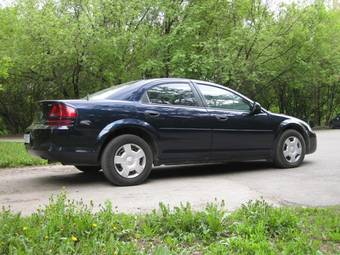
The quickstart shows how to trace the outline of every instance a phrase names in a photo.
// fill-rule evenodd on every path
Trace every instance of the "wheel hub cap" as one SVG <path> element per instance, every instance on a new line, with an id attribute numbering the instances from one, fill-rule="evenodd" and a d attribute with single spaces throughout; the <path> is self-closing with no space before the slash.
<path id="1" fill-rule="evenodd" d="M 114 156 L 114 165 L 115 169 L 122 177 L 127 178 L 132 178 L 136 177 L 142 173 L 145 167 L 146 161 L 146 157 L 144 152 L 142 148 L 139 146 L 135 144 L 131 144 L 129 143 L 119 147 Z"/>
<path id="2" fill-rule="evenodd" d="M 289 163 L 294 163 L 298 161 L 300 159 L 302 151 L 302 147 L 301 142 L 298 137 L 293 136 L 289 136 L 285 141 L 282 149 L 284 157 Z"/>
<path id="3" fill-rule="evenodd" d="M 129 156 L 128 158 L 127 156 L 127 162 L 130 164 L 132 164 L 134 160 L 133 158 Z"/>

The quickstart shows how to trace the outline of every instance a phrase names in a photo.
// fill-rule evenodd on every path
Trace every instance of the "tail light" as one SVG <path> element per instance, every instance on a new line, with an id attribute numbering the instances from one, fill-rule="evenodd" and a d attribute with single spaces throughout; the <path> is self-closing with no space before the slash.
<path id="1" fill-rule="evenodd" d="M 53 103 L 50 110 L 48 114 L 47 123 L 48 126 L 72 126 L 77 116 L 77 113 L 76 109 L 70 106 L 66 105 L 62 103 Z"/>

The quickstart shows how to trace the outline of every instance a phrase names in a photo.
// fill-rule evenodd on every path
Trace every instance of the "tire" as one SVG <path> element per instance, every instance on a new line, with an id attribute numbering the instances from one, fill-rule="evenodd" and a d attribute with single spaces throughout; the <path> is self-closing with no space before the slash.
<path id="1" fill-rule="evenodd" d="M 76 168 L 80 171 L 86 173 L 96 173 L 100 171 L 101 167 L 99 166 L 87 166 L 79 165 L 75 165 Z"/>
<path id="2" fill-rule="evenodd" d="M 143 183 L 149 175 L 151 171 L 153 159 L 153 155 L 150 147 L 146 141 L 139 137 L 134 135 L 127 135 L 118 136 L 108 143 L 103 152 L 101 158 L 101 162 L 104 174 L 111 183 L 118 186 L 126 186 L 137 185 Z"/>
<path id="3" fill-rule="evenodd" d="M 283 168 L 289 168 L 298 167 L 303 161 L 305 156 L 306 150 L 306 146 L 305 141 L 302 135 L 298 131 L 291 129 L 284 131 L 278 140 L 275 150 L 274 163 L 276 167 Z M 291 147 L 289 146 L 291 143 Z"/>

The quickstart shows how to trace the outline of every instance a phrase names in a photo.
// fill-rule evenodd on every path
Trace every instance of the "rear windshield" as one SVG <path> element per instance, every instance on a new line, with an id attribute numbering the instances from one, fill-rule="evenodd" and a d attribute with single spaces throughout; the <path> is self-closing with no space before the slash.
<path id="1" fill-rule="evenodd" d="M 133 81 L 126 83 L 118 85 L 113 86 L 109 88 L 105 89 L 89 95 L 85 98 L 88 100 L 128 100 L 137 89 L 138 89 L 139 85 L 141 85 L 145 83 L 145 81 L 144 80 L 141 80 L 137 81 Z"/>

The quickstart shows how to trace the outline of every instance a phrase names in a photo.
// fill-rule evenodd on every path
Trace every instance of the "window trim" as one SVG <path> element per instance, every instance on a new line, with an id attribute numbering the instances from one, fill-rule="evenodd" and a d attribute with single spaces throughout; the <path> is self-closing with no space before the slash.
<path id="1" fill-rule="evenodd" d="M 230 89 L 217 85 L 206 83 L 198 82 L 194 82 L 196 88 L 199 94 L 204 105 L 207 109 L 211 109 L 222 110 L 230 112 L 250 113 L 251 113 L 251 108 L 252 106 L 251 101 L 250 101 L 242 95 L 238 93 L 236 93 Z M 199 88 L 199 85 L 208 86 L 223 90 L 224 90 L 237 96 L 243 99 L 249 106 L 249 110 L 247 111 L 248 110 L 229 109 L 216 107 L 212 107 L 208 105 L 205 97 L 202 92 Z"/>
<path id="2" fill-rule="evenodd" d="M 155 84 L 152 85 L 146 88 L 145 87 L 143 93 L 142 91 L 142 95 L 140 98 L 139 103 L 140 103 L 144 105 L 160 106 L 167 107 L 186 108 L 206 108 L 201 98 L 194 85 L 189 81 L 171 81 L 167 82 L 163 82 Z M 193 94 L 196 101 L 197 101 L 197 105 L 191 106 L 183 105 L 163 104 L 154 103 L 150 102 L 150 100 L 147 94 L 148 90 L 152 89 L 154 87 L 162 85 L 166 85 L 169 84 L 185 84 L 189 86 Z M 145 94 L 148 99 L 148 102 L 146 102 L 142 99 L 145 97 Z"/>

